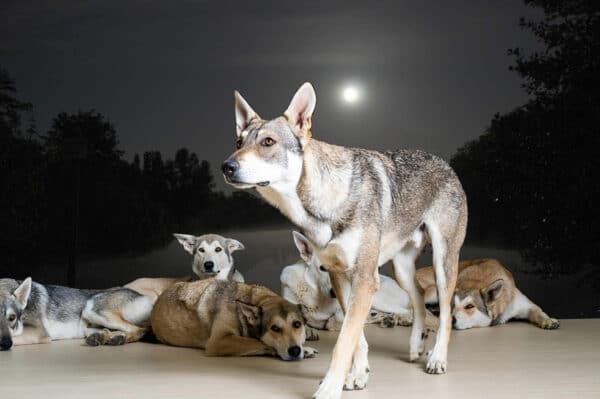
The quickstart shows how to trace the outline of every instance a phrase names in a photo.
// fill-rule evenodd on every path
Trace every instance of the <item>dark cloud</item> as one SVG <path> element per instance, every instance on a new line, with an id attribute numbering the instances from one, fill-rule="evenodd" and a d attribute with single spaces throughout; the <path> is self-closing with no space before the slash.
<path id="1" fill-rule="evenodd" d="M 244 2 L 202 1 L 168 2 L 135 1 L 121 2 L 98 1 L 4 2 L 0 9 L 0 55 L 4 64 L 16 79 L 22 97 L 34 103 L 39 127 L 45 131 L 56 112 L 95 108 L 116 123 L 122 146 L 129 154 L 157 148 L 169 156 L 179 147 L 186 146 L 217 166 L 233 147 L 233 88 L 237 88 L 264 118 L 282 113 L 297 86 L 307 80 L 314 82 L 319 100 L 313 126 L 315 137 L 342 144 L 375 148 L 418 147 L 448 157 L 464 142 L 481 134 L 495 112 L 504 112 L 525 101 L 518 77 L 507 68 L 511 61 L 505 49 L 516 46 L 533 47 L 532 37 L 518 28 L 518 17 L 533 14 L 517 0 L 508 2 L 379 2 Z M 350 109 L 339 101 L 340 86 L 353 81 L 365 88 L 365 101 Z"/>

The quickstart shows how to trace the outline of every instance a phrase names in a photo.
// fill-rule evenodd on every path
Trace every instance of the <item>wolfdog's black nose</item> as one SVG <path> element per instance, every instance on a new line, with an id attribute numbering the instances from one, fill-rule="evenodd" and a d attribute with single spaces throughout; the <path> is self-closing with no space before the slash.
<path id="1" fill-rule="evenodd" d="M 456 318 L 453 316 L 452 317 L 452 325 L 455 326 L 457 322 Z"/>
<path id="2" fill-rule="evenodd" d="M 12 339 L 9 337 L 3 337 L 0 341 L 0 350 L 7 350 L 11 348 L 13 344 Z"/>
<path id="3" fill-rule="evenodd" d="M 206 271 L 212 271 L 214 267 L 214 262 L 210 261 L 208 261 L 204 263 L 204 267 Z"/>
<path id="4" fill-rule="evenodd" d="M 232 177 L 238 170 L 240 166 L 238 162 L 234 160 L 226 160 L 222 165 L 222 171 L 226 177 Z"/>
<path id="5" fill-rule="evenodd" d="M 301 348 L 298 346 L 292 346 L 288 348 L 288 353 L 292 358 L 296 358 L 300 355 L 301 351 Z"/>

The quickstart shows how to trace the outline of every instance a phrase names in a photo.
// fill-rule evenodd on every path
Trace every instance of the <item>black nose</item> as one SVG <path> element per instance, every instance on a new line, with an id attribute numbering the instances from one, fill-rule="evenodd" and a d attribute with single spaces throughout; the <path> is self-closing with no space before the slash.
<path id="1" fill-rule="evenodd" d="M 11 338 L 9 337 L 3 337 L 0 341 L 0 350 L 8 350 L 12 347 L 13 343 Z"/>
<path id="2" fill-rule="evenodd" d="M 296 358 L 300 355 L 301 351 L 301 348 L 298 346 L 292 346 L 288 348 L 288 353 L 292 358 Z"/>
<path id="3" fill-rule="evenodd" d="M 212 271 L 214 267 L 214 262 L 210 261 L 208 261 L 204 263 L 204 267 L 206 271 Z"/>
<path id="4" fill-rule="evenodd" d="M 240 166 L 238 162 L 234 160 L 226 160 L 222 165 L 222 171 L 226 177 L 232 177 L 238 170 Z"/>
<path id="5" fill-rule="evenodd" d="M 457 322 L 456 318 L 453 316 L 452 317 L 452 325 L 455 326 Z"/>

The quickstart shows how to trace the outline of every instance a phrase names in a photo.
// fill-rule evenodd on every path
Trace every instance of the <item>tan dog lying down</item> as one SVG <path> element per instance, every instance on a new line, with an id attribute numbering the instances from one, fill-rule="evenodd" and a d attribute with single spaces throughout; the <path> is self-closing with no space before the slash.
<path id="1" fill-rule="evenodd" d="M 473 259 L 459 262 L 459 270 L 456 287 L 453 298 L 452 315 L 454 329 L 465 329 L 506 323 L 509 319 L 526 319 L 541 328 L 548 329 L 555 329 L 559 327 L 559 321 L 550 317 L 538 306 L 517 289 L 512 274 L 495 259 Z M 425 304 L 437 304 L 437 293 L 434 274 L 432 267 L 417 269 L 416 278 L 424 290 Z"/>
<path id="2" fill-rule="evenodd" d="M 178 346 L 204 348 L 209 356 L 241 356 L 264 355 L 278 356 L 285 360 L 295 360 L 314 356 L 317 350 L 307 347 L 302 348 L 305 341 L 305 331 L 304 320 L 298 306 L 289 302 L 265 287 L 229 281 L 208 279 L 187 283 L 177 283 L 170 287 L 158 298 L 151 315 L 151 323 L 155 335 L 162 343 Z"/>

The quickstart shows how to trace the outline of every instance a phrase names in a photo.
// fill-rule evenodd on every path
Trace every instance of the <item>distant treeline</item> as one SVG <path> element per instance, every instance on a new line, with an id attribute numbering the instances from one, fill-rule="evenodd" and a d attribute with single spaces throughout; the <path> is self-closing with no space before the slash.
<path id="1" fill-rule="evenodd" d="M 485 134 L 460 148 L 451 163 L 461 179 L 468 197 L 470 217 L 467 240 L 492 244 L 500 240 L 509 246 L 518 248 L 528 261 L 547 275 L 575 271 L 583 264 L 600 266 L 600 142 L 600 25 L 600 2 L 585 1 L 525 0 L 527 5 L 541 8 L 544 15 L 541 20 L 521 20 L 521 27 L 532 32 L 544 48 L 529 55 L 519 48 L 508 50 L 516 62 L 511 68 L 523 78 L 523 86 L 531 98 L 527 103 L 506 114 L 495 116 Z"/>
<path id="2" fill-rule="evenodd" d="M 74 114 L 60 113 L 53 120 L 51 129 L 46 134 L 39 134 L 32 121 L 32 104 L 17 101 L 15 85 L 5 70 L 0 68 L 0 246 L 0 269 L 14 270 L 14 266 L 25 266 L 34 262 L 65 262 L 68 256 L 104 255 L 143 250 L 164 244 L 170 240 L 173 232 L 202 233 L 226 228 L 281 223 L 286 221 L 276 210 L 248 192 L 235 192 L 229 196 L 215 189 L 210 164 L 184 148 L 177 151 L 173 159 L 164 159 L 159 151 L 146 152 L 141 157 L 136 154 L 131 162 L 126 161 L 118 147 L 118 137 L 114 126 L 102 115 L 96 111 L 79 112 Z"/>

